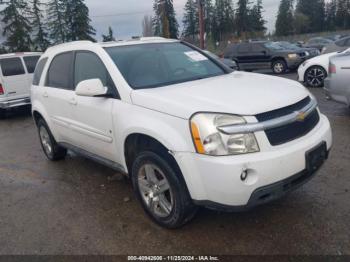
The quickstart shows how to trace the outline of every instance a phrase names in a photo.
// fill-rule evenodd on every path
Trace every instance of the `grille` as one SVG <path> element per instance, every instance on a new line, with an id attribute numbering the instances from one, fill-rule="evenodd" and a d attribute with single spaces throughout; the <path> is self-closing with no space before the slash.
<path id="1" fill-rule="evenodd" d="M 320 120 L 320 116 L 316 108 L 312 113 L 308 115 L 305 120 L 301 122 L 297 121 L 280 127 L 267 130 L 265 132 L 271 145 L 275 146 L 283 144 L 294 140 L 304 136 L 308 134 L 312 130 L 313 130 Z M 293 105 L 280 109 L 257 115 L 256 117 L 259 122 L 270 120 L 284 116 L 288 115 L 294 112 L 302 109 L 311 102 L 310 96 Z"/>

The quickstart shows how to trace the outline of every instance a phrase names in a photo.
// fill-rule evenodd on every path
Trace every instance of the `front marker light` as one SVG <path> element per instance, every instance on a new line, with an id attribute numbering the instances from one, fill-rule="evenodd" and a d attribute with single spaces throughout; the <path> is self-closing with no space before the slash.
<path id="1" fill-rule="evenodd" d="M 191 120 L 191 130 L 192 136 L 197 153 L 214 156 L 218 156 L 235 155 L 258 152 L 260 150 L 254 134 L 242 134 L 228 135 L 224 134 L 218 130 L 218 127 L 242 124 L 246 124 L 246 121 L 242 117 L 225 114 L 204 113 L 200 113 L 193 116 Z"/>

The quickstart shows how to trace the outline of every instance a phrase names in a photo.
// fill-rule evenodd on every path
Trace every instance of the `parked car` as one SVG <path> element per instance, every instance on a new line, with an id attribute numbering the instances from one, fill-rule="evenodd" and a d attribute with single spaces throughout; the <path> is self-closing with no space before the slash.
<path id="1" fill-rule="evenodd" d="M 310 180 L 325 161 L 332 146 L 331 128 L 327 117 L 319 113 L 316 100 L 304 87 L 297 82 L 276 77 L 230 70 L 201 50 L 181 41 L 158 38 L 142 38 L 138 40 L 111 43 L 73 42 L 49 48 L 38 63 L 31 92 L 33 113 L 43 150 L 49 160 L 57 161 L 66 158 L 68 148 L 86 157 L 111 167 L 130 177 L 136 194 L 146 213 L 162 227 L 176 228 L 189 221 L 194 215 L 198 206 L 228 211 L 249 209 L 279 198 Z"/>
<path id="2" fill-rule="evenodd" d="M 317 56 L 321 54 L 319 50 L 316 48 L 307 48 L 301 47 L 295 44 L 285 41 L 278 41 L 280 42 L 276 42 L 276 43 L 284 48 L 289 50 L 293 50 L 296 52 L 300 53 L 302 58 L 306 60 Z"/>
<path id="3" fill-rule="evenodd" d="M 324 54 L 336 52 L 340 52 L 345 50 L 349 48 L 350 48 L 350 36 L 341 39 L 328 45 L 323 48 L 322 53 Z"/>
<path id="4" fill-rule="evenodd" d="M 41 53 L 14 53 L 12 54 L 6 54 L 0 55 L 0 115 L 4 114 L 8 110 L 13 108 L 25 106 L 30 104 L 30 89 L 36 64 L 40 57 Z"/>
<path id="5" fill-rule="evenodd" d="M 329 67 L 329 73 L 328 77 L 325 81 L 325 88 L 327 97 L 337 102 L 342 103 L 350 107 L 350 52 L 345 53 L 331 57 Z"/>
<path id="6" fill-rule="evenodd" d="M 316 38 L 311 38 L 304 46 L 304 47 L 311 48 L 317 48 L 321 53 L 322 51 L 322 49 L 326 46 L 333 43 L 334 42 L 333 40 L 321 37 L 314 37 Z"/>
<path id="7" fill-rule="evenodd" d="M 208 54 L 210 56 L 225 64 L 225 65 L 234 70 L 237 70 L 238 68 L 238 67 L 235 61 L 234 61 L 230 59 L 225 58 L 221 58 L 215 54 L 214 54 L 211 52 L 207 50 L 204 50 L 204 52 Z"/>
<path id="8" fill-rule="evenodd" d="M 328 75 L 329 59 L 331 57 L 335 55 L 339 54 L 339 52 L 333 52 L 335 53 L 330 53 L 321 55 L 317 57 L 307 60 L 303 63 L 300 66 L 298 70 L 298 80 L 303 83 L 307 86 L 316 88 L 325 86 L 324 85 L 324 81 Z M 345 51 L 343 52 L 347 52 L 350 51 L 350 49 Z"/>
<path id="9" fill-rule="evenodd" d="M 234 60 L 237 64 L 240 70 L 244 70 L 251 71 L 261 69 L 271 69 L 276 74 L 280 74 L 284 73 L 288 70 L 292 70 L 298 68 L 299 65 L 304 61 L 302 57 L 304 53 L 284 48 L 277 44 L 273 42 L 259 41 L 254 42 L 246 42 L 237 44 L 229 45 L 224 52 L 224 57 L 228 59 Z"/>

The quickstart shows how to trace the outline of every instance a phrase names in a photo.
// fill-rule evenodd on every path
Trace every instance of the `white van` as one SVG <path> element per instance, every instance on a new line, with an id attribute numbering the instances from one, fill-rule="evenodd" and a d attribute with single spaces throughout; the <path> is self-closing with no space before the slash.
<path id="1" fill-rule="evenodd" d="M 0 114 L 4 112 L 4 110 L 27 105 L 30 105 L 30 88 L 33 78 L 33 74 L 37 63 L 41 55 L 41 53 L 32 52 L 28 53 L 20 53 L 8 54 L 0 55 Z"/>

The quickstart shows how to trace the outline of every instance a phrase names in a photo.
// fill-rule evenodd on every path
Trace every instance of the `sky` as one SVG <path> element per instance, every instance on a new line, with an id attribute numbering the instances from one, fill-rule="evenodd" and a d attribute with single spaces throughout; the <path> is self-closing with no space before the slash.
<path id="1" fill-rule="evenodd" d="M 153 0 L 85 0 L 90 10 L 90 16 L 92 20 L 92 24 L 97 31 L 96 39 L 100 39 L 102 33 L 107 33 L 108 26 L 111 26 L 115 34 L 118 39 L 126 39 L 132 36 L 138 36 L 142 35 L 142 29 L 141 25 L 144 15 L 153 15 Z M 277 14 L 277 12 L 280 0 L 263 0 L 264 10 L 265 8 L 264 16 L 267 23 L 268 31 L 273 31 Z M 182 24 L 183 10 L 186 0 L 173 0 L 176 13 L 179 24 Z M 236 4 L 236 0 L 232 1 Z M 252 0 L 253 4 L 256 0 Z"/>

